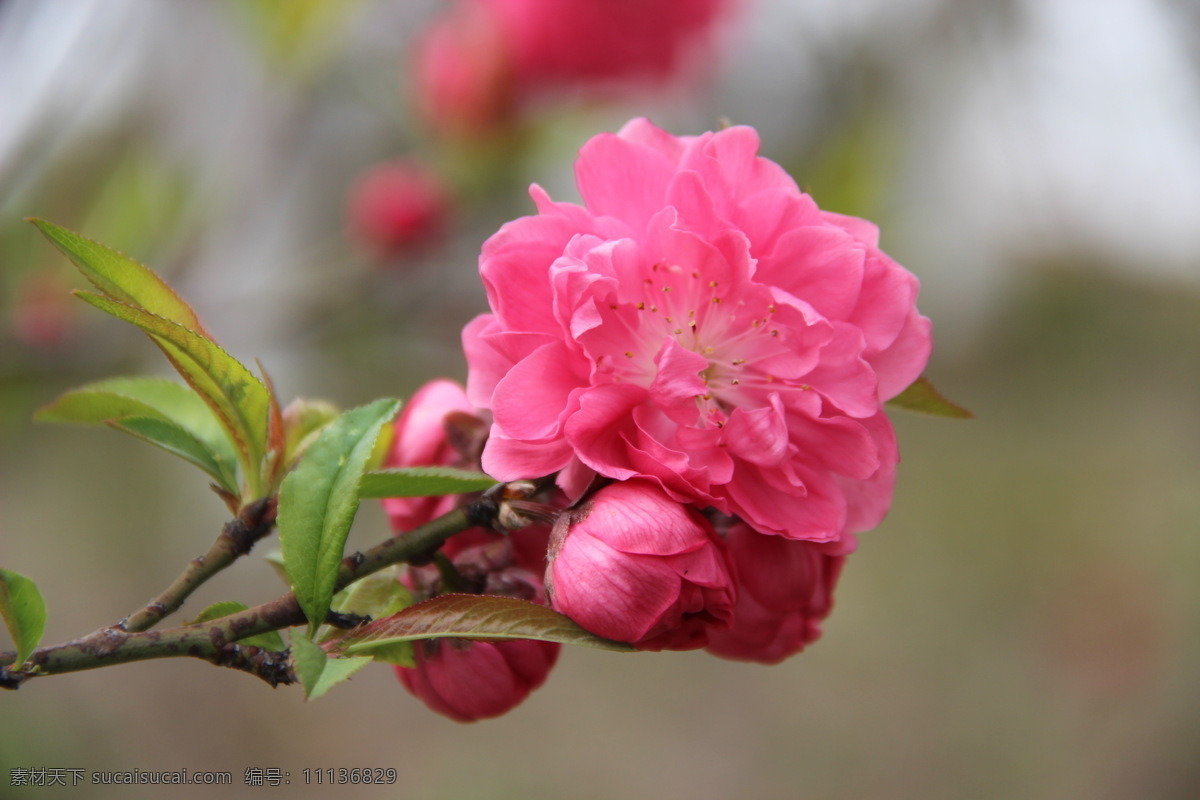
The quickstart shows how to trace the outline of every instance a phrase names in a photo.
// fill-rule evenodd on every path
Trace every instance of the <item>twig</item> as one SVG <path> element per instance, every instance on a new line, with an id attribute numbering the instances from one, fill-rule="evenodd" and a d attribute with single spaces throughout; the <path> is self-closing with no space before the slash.
<path id="1" fill-rule="evenodd" d="M 292 682 L 282 655 L 234 645 L 239 639 L 307 622 L 293 593 L 289 593 L 267 603 L 219 619 L 158 631 L 133 632 L 116 627 L 105 627 L 74 641 L 37 649 L 26 663 L 10 670 L 16 654 L 0 652 L 0 688 L 16 688 L 30 677 L 65 673 L 151 659 L 188 656 L 253 674 L 272 684 Z M 447 538 L 466 529 L 494 521 L 499 506 L 487 497 L 452 511 L 404 535 L 387 540 L 365 552 L 356 553 L 344 559 L 339 570 L 335 591 L 386 567 L 403 562 L 427 560 Z"/>
<path id="2" fill-rule="evenodd" d="M 234 519 L 227 523 L 207 553 L 192 560 L 176 580 L 156 598 L 140 610 L 113 626 L 117 630 L 133 633 L 149 630 L 165 617 L 177 610 L 194 591 L 213 576 L 250 551 L 253 545 L 270 533 L 274 526 L 276 517 L 276 499 L 272 497 L 258 500 L 245 506 Z"/>

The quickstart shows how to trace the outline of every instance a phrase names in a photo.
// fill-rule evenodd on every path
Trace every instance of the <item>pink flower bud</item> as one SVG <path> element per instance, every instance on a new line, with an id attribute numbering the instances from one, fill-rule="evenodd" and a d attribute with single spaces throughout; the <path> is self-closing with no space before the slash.
<path id="1" fill-rule="evenodd" d="M 729 627 L 736 592 L 724 548 L 703 515 L 671 499 L 659 488 L 646 482 L 625 482 L 604 487 L 578 509 L 563 512 L 552 536 L 547 584 L 553 607 L 599 636 L 632 643 L 644 650 L 685 650 L 704 647 L 711 631 Z"/>
<path id="2" fill-rule="evenodd" d="M 395 422 L 393 440 L 383 467 L 436 466 L 470 467 L 451 441 L 447 426 L 448 419 L 452 423 L 455 414 L 475 415 L 475 411 L 461 386 L 447 379 L 436 379 L 425 384 L 410 399 Z M 404 532 L 424 524 L 454 508 L 460 499 L 455 495 L 440 497 L 386 498 L 381 501 L 395 531 Z"/>
<path id="3" fill-rule="evenodd" d="M 383 259 L 394 256 L 418 244 L 429 241 L 443 228 L 451 203 L 448 192 L 437 175 L 419 162 L 403 159 L 376 165 L 360 176 L 350 190 L 347 203 L 348 224 L 352 234 L 377 258 Z"/>
<path id="4" fill-rule="evenodd" d="M 561 649 L 558 643 L 529 640 L 518 640 L 492 643 L 446 638 L 416 642 L 414 648 L 415 666 L 394 668 L 403 686 L 432 709 L 460 722 L 498 716 L 514 707 L 544 682 Z M 513 597 L 544 604 L 546 595 L 535 574 L 520 567 L 514 560 L 514 549 L 510 540 L 495 537 L 488 543 L 462 550 L 453 560 L 460 586 L 448 587 L 434 567 L 408 567 L 402 580 L 420 599 L 447 591 L 463 591 Z"/>
<path id="5" fill-rule="evenodd" d="M 415 648 L 416 668 L 395 667 L 396 674 L 405 688 L 432 709 L 459 722 L 468 722 L 502 715 L 523 701 L 531 691 L 543 683 L 556 660 L 561 646 L 557 643 L 528 640 L 517 640 L 493 643 L 451 639 L 417 641 Z"/>
<path id="6" fill-rule="evenodd" d="M 711 633 L 706 650 L 724 658 L 775 664 L 798 652 L 821 636 L 820 624 L 832 608 L 832 594 L 846 556 L 854 547 L 853 536 L 832 544 L 790 540 L 781 536 L 763 534 L 738 521 L 730 530 L 725 541 L 739 577 L 739 591 L 731 628 Z"/>
<path id="7" fill-rule="evenodd" d="M 434 466 L 452 466 L 472 470 L 479 470 L 478 455 L 488 426 L 477 414 L 460 385 L 447 379 L 436 379 L 425 384 L 410 399 L 395 422 L 392 443 L 383 467 Z M 503 539 L 510 542 L 515 563 L 540 574 L 545 568 L 545 555 L 550 532 L 548 526 L 537 524 L 518 530 L 506 537 L 482 528 L 473 528 L 454 536 L 443 545 L 442 551 L 452 556 L 467 548 Z M 448 512 L 464 501 L 461 495 L 385 498 L 380 500 L 395 533 L 407 532 Z"/>

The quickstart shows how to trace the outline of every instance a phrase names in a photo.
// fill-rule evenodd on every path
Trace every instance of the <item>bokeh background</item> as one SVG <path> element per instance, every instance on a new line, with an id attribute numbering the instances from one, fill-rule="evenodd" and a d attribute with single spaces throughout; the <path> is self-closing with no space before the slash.
<path id="1" fill-rule="evenodd" d="M 553 75 L 542 86 L 510 81 L 503 109 L 470 107 L 455 121 L 434 113 L 459 76 L 431 98 L 413 61 L 453 2 L 362 0 L 155 2 L 147 0 L 0 1 L 0 564 L 36 578 L 50 607 L 46 642 L 63 641 L 117 620 L 150 598 L 213 539 L 226 515 L 198 473 L 160 452 L 103 431 L 33 425 L 30 414 L 64 389 L 107 376 L 164 372 L 159 353 L 139 334 L 68 296 L 83 281 L 22 218 L 40 215 L 138 256 L 173 282 L 230 352 L 268 367 L 282 396 L 323 396 L 345 406 L 412 390 L 433 376 L 465 377 L 457 332 L 485 305 L 475 272 L 479 244 L 505 220 L 532 211 L 524 187 L 537 180 L 559 199 L 574 199 L 571 159 L 587 137 L 642 114 L 676 133 L 700 133 L 726 118 L 758 127 L 765 155 L 783 164 L 823 207 L 877 220 L 885 249 L 922 279 L 921 309 L 935 321 L 935 353 L 927 373 L 944 392 L 977 413 L 970 423 L 895 413 L 903 457 L 894 509 L 850 561 L 822 641 L 775 668 L 721 661 L 701 653 L 622 655 L 567 648 L 547 684 L 506 717 L 463 727 L 437 716 L 403 691 L 386 668 L 370 667 L 320 701 L 190 661 L 148 663 L 40 680 L 0 697 L 0 797 L 296 797 L 335 794 L 303 783 L 304 768 L 396 767 L 396 787 L 339 787 L 336 796 L 426 798 L 922 798 L 1197 798 L 1200 790 L 1200 14 L 1190 0 L 747 0 L 723 2 L 653 69 Z M 12 768 L 231 770 L 233 787 L 21 789 L 8 786 Z M 255 604 L 280 592 L 268 567 L 255 556 L 204 587 L 183 612 L 226 598 Z M 443 185 L 414 198 L 388 195 L 388 179 L 364 201 L 357 181 L 399 158 Z M 382 513 L 365 505 L 351 539 L 359 547 L 387 535 Z M 243 786 L 246 767 L 288 771 L 288 788 Z M 487 68 L 487 35 L 448 63 Z M 572 52 L 600 34 L 585 31 L 565 40 Z"/>

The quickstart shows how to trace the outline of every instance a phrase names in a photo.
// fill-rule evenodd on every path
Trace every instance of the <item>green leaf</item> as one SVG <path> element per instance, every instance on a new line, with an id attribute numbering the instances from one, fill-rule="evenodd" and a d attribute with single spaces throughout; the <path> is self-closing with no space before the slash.
<path id="1" fill-rule="evenodd" d="M 366 576 L 335 595 L 331 606 L 335 611 L 360 615 L 378 619 L 388 617 L 412 605 L 415 599 L 405 586 L 396 579 L 394 571 L 386 570 Z M 405 641 L 373 649 L 369 656 L 376 661 L 410 667 L 415 666 L 412 643 Z M 333 630 L 321 640 L 327 642 L 343 638 L 350 632 L 342 630 Z"/>
<path id="2" fill-rule="evenodd" d="M 211 621 L 247 610 L 248 606 L 234 601 L 222 601 L 213 604 L 204 609 L 195 619 L 191 620 L 187 624 Z M 281 652 L 287 649 L 282 637 L 276 630 L 236 640 L 238 645 L 254 646 L 266 650 L 274 652 Z"/>
<path id="3" fill-rule="evenodd" d="M 152 417 L 129 417 L 124 419 L 110 422 L 110 427 L 130 434 L 178 456 L 203 470 L 221 486 L 235 494 L 237 490 L 236 479 L 230 469 L 218 462 L 199 440 L 174 423 Z"/>
<path id="4" fill-rule="evenodd" d="M 46 617 L 46 608 L 40 592 L 32 580 L 18 573 L 0 568 L 0 610 L 16 648 L 14 667 L 18 667 L 25 662 L 36 648 L 44 632 Z"/>
<path id="5" fill-rule="evenodd" d="M 284 478 L 279 492 L 278 523 L 282 552 L 295 594 L 310 623 L 310 632 L 323 622 L 330 605 L 347 536 L 359 504 L 359 484 L 380 429 L 395 416 L 400 401 L 385 399 L 347 412 L 324 428 L 295 469 Z"/>
<path id="6" fill-rule="evenodd" d="M 296 398 L 282 411 L 285 435 L 285 457 L 288 463 L 301 454 L 307 445 L 314 441 L 319 430 L 335 419 L 340 413 L 337 407 L 328 401 L 304 398 Z"/>
<path id="7" fill-rule="evenodd" d="M 468 493 L 486 490 L 498 482 L 486 474 L 447 467 L 406 467 L 369 472 L 364 475 L 359 494 L 364 498 L 413 497 Z"/>
<path id="8" fill-rule="evenodd" d="M 286 570 L 282 553 L 278 547 L 264 554 L 263 558 L 268 564 L 276 575 L 282 580 L 284 584 L 290 588 L 291 583 Z"/>
<path id="9" fill-rule="evenodd" d="M 111 248 L 41 219 L 29 219 L 61 252 L 66 255 L 95 287 L 110 299 L 140 307 L 153 314 L 176 323 L 207 338 L 209 338 L 193 309 L 176 294 L 167 283 L 147 267 Z"/>
<path id="10" fill-rule="evenodd" d="M 307 700 L 317 699 L 334 686 L 346 680 L 354 673 L 370 662 L 371 658 L 329 658 L 321 647 L 298 633 L 293 631 L 292 640 L 292 650 L 293 666 L 297 676 L 304 687 Z"/>
<path id="11" fill-rule="evenodd" d="M 194 452 L 194 447 L 183 447 L 187 454 L 159 442 L 154 442 L 198 465 L 207 472 L 225 489 L 235 494 L 238 490 L 236 472 L 237 456 L 229 437 L 207 404 L 188 387 L 164 378 L 131 377 L 111 379 L 90 384 L 67 392 L 35 413 L 34 419 L 45 422 L 109 425 L 131 418 L 150 418 L 175 425 L 196 441 L 204 453 Z M 145 439 L 140 432 L 126 431 Z"/>
<path id="12" fill-rule="evenodd" d="M 236 445 L 251 496 L 259 494 L 259 471 L 266 448 L 270 399 L 268 389 L 248 369 L 209 339 L 181 325 L 137 307 L 86 292 L 76 291 L 76 296 L 117 318 L 131 323 L 148 333 L 191 387 L 206 401 Z"/>
<path id="13" fill-rule="evenodd" d="M 928 379 L 921 377 L 916 380 L 900 394 L 888 401 L 891 406 L 948 418 L 967 419 L 974 418 L 974 413 L 950 401 L 940 394 Z"/>
<path id="14" fill-rule="evenodd" d="M 407 588 L 397 580 L 393 571 L 385 570 L 367 576 L 351 584 L 336 595 L 331 605 L 335 611 L 372 617 L 376 619 L 392 615 L 413 604 L 414 598 Z"/>
<path id="15" fill-rule="evenodd" d="M 410 668 L 414 668 L 416 664 L 413 641 L 398 641 L 391 643 L 383 643 L 371 649 L 366 657 L 377 662 Z"/>
<path id="16" fill-rule="evenodd" d="M 452 637 L 482 640 L 535 639 L 616 651 L 631 651 L 635 649 L 632 645 L 603 638 L 589 632 L 567 617 L 547 607 L 514 598 L 477 595 L 447 594 L 416 604 L 387 618 L 378 620 L 351 632 L 337 645 L 346 653 L 368 652 L 377 647 L 403 641 L 443 637 Z"/>

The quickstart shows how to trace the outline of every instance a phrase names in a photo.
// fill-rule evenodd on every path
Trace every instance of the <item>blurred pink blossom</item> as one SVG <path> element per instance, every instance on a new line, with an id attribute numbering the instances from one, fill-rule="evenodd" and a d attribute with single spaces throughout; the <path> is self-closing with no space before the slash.
<path id="1" fill-rule="evenodd" d="M 513 73 L 512 46 L 496 12 L 488 3 L 472 0 L 458 3 L 427 29 L 417 46 L 411 71 L 417 108 L 426 121 L 439 131 L 468 135 L 483 134 L 494 130 L 514 114 L 516 82 Z"/>
<path id="2" fill-rule="evenodd" d="M 413 69 L 418 106 L 428 120 L 439 129 L 468 134 L 485 133 L 512 120 L 521 107 L 540 95 L 577 88 L 597 88 L 615 83 L 664 80 L 680 72 L 687 57 L 704 48 L 706 35 L 734 0 L 461 0 L 431 25 L 418 45 Z"/>
<path id="3" fill-rule="evenodd" d="M 563 511 L 552 535 L 547 582 L 553 608 L 565 614 L 586 629 L 601 636 L 631 643 L 644 650 L 685 650 L 705 647 L 710 631 L 729 627 L 736 593 L 723 546 L 704 516 L 677 502 L 650 483 L 635 481 L 604 486 L 579 508 Z"/>
<path id="4" fill-rule="evenodd" d="M 757 532 L 813 541 L 828 541 L 878 525 L 890 505 L 898 452 L 883 405 L 922 373 L 931 348 L 929 321 L 916 310 L 918 279 L 878 249 L 876 227 L 863 220 L 822 211 L 777 164 L 757 156 L 759 139 L 750 127 L 679 138 L 637 118 L 616 134 L 599 134 L 582 147 L 575 171 L 585 206 L 554 202 L 536 185 L 530 188 L 538 213 L 506 224 L 484 244 L 479 264 L 492 311 L 475 319 L 464 330 L 469 402 L 495 416 L 482 461 L 485 471 L 503 481 L 558 473 L 558 483 L 571 498 L 580 497 L 596 474 L 620 481 L 638 478 L 659 486 L 672 500 L 739 516 Z"/>
<path id="5" fill-rule="evenodd" d="M 30 274 L 21 280 L 14 291 L 10 319 L 10 329 L 15 339 L 29 346 L 43 350 L 54 350 L 63 346 L 73 333 L 77 325 L 76 318 L 77 304 L 71 302 L 70 284 L 54 273 L 38 271 Z"/>
<path id="6" fill-rule="evenodd" d="M 451 207 L 451 198 L 440 177 L 421 162 L 409 159 L 400 159 L 375 165 L 360 176 L 350 189 L 347 200 L 348 225 L 352 234 L 375 258 L 386 259 L 434 238 L 443 230 Z"/>

